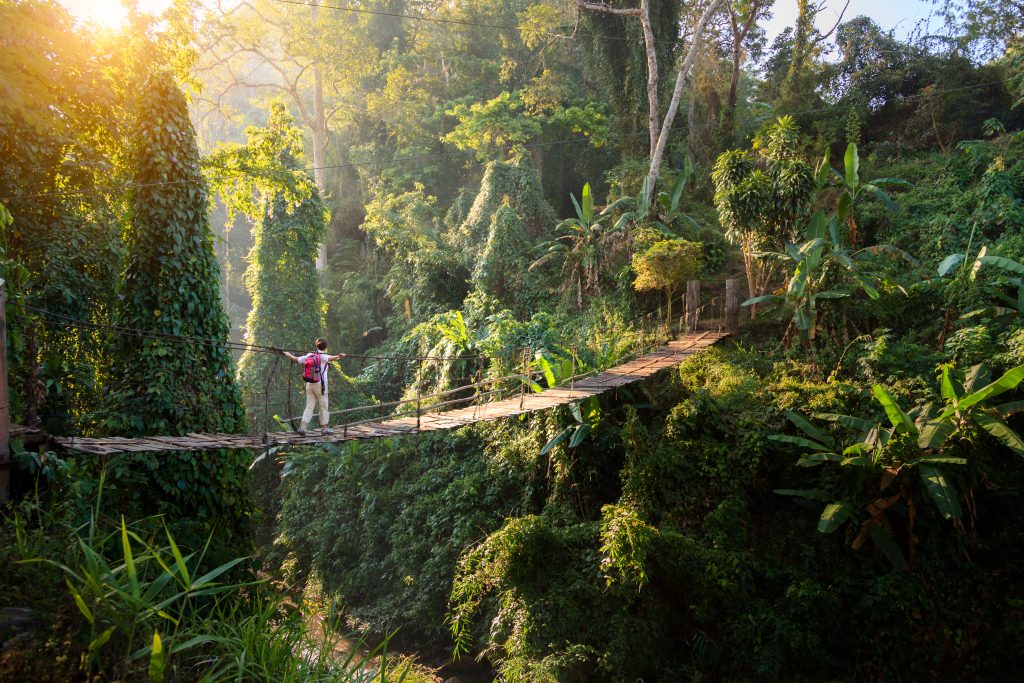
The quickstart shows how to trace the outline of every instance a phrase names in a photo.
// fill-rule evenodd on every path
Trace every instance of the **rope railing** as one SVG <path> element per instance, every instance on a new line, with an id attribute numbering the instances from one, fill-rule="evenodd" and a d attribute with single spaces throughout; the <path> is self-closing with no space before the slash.
<path id="1" fill-rule="evenodd" d="M 441 412 L 440 409 L 486 398 L 501 400 L 519 393 L 522 397 L 532 391 L 531 384 L 535 378 L 541 379 L 545 376 L 541 370 L 531 369 L 530 353 L 533 349 L 524 346 L 524 372 L 481 380 L 444 391 L 386 402 L 337 410 L 329 413 L 332 417 L 349 415 L 372 410 L 376 411 L 416 404 L 415 410 L 399 410 L 389 414 L 389 419 L 416 415 L 417 419 L 426 414 Z M 638 358 L 661 346 L 672 337 L 673 322 L 678 321 L 680 328 L 688 313 L 684 311 L 671 319 L 662 321 L 661 316 L 651 312 L 635 317 L 630 323 L 640 322 L 639 328 L 631 332 L 637 336 L 637 342 L 632 353 L 616 358 L 617 363 Z M 593 367 L 581 373 L 574 372 L 579 358 L 578 346 L 567 347 L 574 371 L 567 377 L 543 390 L 571 386 L 577 381 L 599 373 L 605 368 Z M 423 405 L 423 402 L 493 385 L 512 380 L 518 380 L 518 386 L 482 392 L 475 392 L 471 395 Z M 696 314 L 698 322 L 705 311 L 721 308 L 724 297 L 718 296 L 689 312 Z M 340 429 L 378 421 L 379 416 L 337 424 Z M 678 300 L 684 303 L 686 296 L 681 295 Z M 294 417 L 285 421 L 291 422 L 300 418 Z"/>
<path id="2" fill-rule="evenodd" d="M 520 395 L 520 404 L 541 384 L 541 390 L 569 387 L 612 366 L 631 361 L 650 353 L 681 333 L 695 331 L 704 324 L 717 322 L 720 331 L 725 320 L 726 296 L 720 293 L 702 302 L 697 288 L 695 301 L 691 292 L 683 293 L 666 303 L 677 314 L 665 317 L 661 308 L 640 314 L 625 322 L 628 329 L 608 343 L 597 338 L 578 343 L 542 347 L 522 346 L 492 357 L 477 353 L 448 356 L 427 354 L 402 356 L 363 354 L 345 354 L 345 359 L 355 361 L 362 374 L 359 381 L 370 397 L 386 397 L 405 386 L 405 396 L 330 411 L 327 416 L 343 420 L 334 427 L 344 429 L 387 419 L 416 416 L 417 429 L 423 416 L 439 413 L 455 406 L 473 404 L 481 408 L 491 402 Z M 295 384 L 295 373 L 280 367 L 280 349 L 259 345 L 176 335 L 81 320 L 22 304 L 11 304 L 44 315 L 45 319 L 25 318 L 36 323 L 103 331 L 132 336 L 276 354 L 261 391 L 247 394 L 247 410 L 252 417 L 261 414 L 264 440 L 275 422 L 294 427 L 301 417 L 295 415 L 298 406 L 292 402 L 303 394 Z M 545 371 L 538 367 L 541 354 L 562 371 L 569 365 L 568 375 L 548 384 Z M 496 377 L 485 377 L 488 368 L 501 361 L 519 366 L 519 372 L 506 373 Z M 469 381 L 450 388 L 423 394 L 423 384 L 431 379 L 451 384 Z M 283 404 L 288 418 L 279 418 L 270 406 Z M 460 376 L 450 376 L 453 364 L 460 368 Z M 415 390 L 415 396 L 410 393 L 410 383 Z M 396 364 L 384 367 L 384 361 Z"/>

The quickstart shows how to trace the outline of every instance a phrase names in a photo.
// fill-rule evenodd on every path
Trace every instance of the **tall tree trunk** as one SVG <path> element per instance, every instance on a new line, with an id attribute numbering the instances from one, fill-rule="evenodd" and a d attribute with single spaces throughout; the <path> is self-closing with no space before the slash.
<path id="1" fill-rule="evenodd" d="M 680 98 L 702 40 L 708 20 L 725 0 L 713 0 L 702 14 L 695 28 L 690 48 L 680 65 L 672 98 L 664 118 L 660 120 L 660 110 L 658 98 L 658 76 L 656 46 L 650 15 L 650 0 L 641 0 L 640 8 L 614 8 L 604 3 L 591 0 L 575 0 L 576 5 L 581 8 L 618 16 L 639 16 L 643 30 L 648 69 L 648 89 L 650 156 L 650 169 L 647 177 L 648 201 L 654 196 L 655 185 L 673 121 L 678 109 Z"/>
<path id="2" fill-rule="evenodd" d="M 328 197 L 326 182 L 326 165 L 328 134 L 323 95 L 323 73 L 315 62 L 312 68 L 314 83 L 313 94 L 312 129 L 314 179 L 319 193 L 326 203 Z M 319 246 L 316 264 L 317 270 L 323 270 L 326 266 L 326 236 L 325 241 Z M 314 31 L 318 23 L 319 7 L 316 0 L 310 6 Z"/>
<path id="3" fill-rule="evenodd" d="M 660 165 L 667 146 L 668 139 L 675 116 L 678 110 L 680 100 L 698 51 L 701 45 L 705 28 L 712 15 L 716 12 L 724 0 L 712 0 L 711 4 L 703 12 L 694 30 L 693 38 L 686 56 L 681 62 L 671 100 L 667 111 L 662 121 L 656 146 L 651 156 L 648 178 L 648 187 L 653 197 L 654 188 L 660 172 Z"/>
<path id="4" fill-rule="evenodd" d="M 851 1 L 847 0 L 832 28 L 825 33 L 812 37 L 815 30 L 814 24 L 817 13 L 825 6 L 812 6 L 810 0 L 797 0 L 798 14 L 795 30 L 793 51 L 789 69 L 782 88 L 782 99 L 785 107 L 791 107 L 797 104 L 797 98 L 802 94 L 804 74 L 813 48 L 831 36 L 839 26 Z"/>
<path id="5" fill-rule="evenodd" d="M 725 120 L 725 130 L 732 134 L 736 132 L 736 108 L 738 104 L 738 88 L 743 60 L 743 43 L 755 25 L 764 0 L 754 0 L 749 8 L 749 14 L 740 26 L 740 17 L 736 14 L 731 5 L 728 8 L 732 38 L 732 68 Z"/>
<path id="6" fill-rule="evenodd" d="M 649 113 L 649 154 L 653 156 L 658 141 L 660 125 L 659 124 L 660 110 L 658 94 L 659 78 L 657 62 L 656 47 L 652 25 L 650 19 L 650 11 L 649 0 L 641 0 L 640 13 L 640 18 L 643 29 L 647 62 L 648 78 L 647 90 Z M 649 193 L 653 193 L 653 187 L 648 186 Z"/>
<path id="7" fill-rule="evenodd" d="M 745 37 L 745 32 L 741 35 L 737 17 L 731 6 L 728 8 L 732 35 L 732 69 L 725 116 L 725 129 L 730 135 L 735 131 L 735 112 L 738 101 L 738 86 L 742 61 L 742 42 Z M 756 15 L 756 5 L 752 10 L 752 16 Z"/>
<path id="8" fill-rule="evenodd" d="M 814 13 L 810 6 L 810 0 L 797 0 L 798 13 L 795 30 L 792 54 L 788 72 L 783 84 L 783 101 L 785 106 L 792 107 L 801 93 L 801 83 L 806 59 L 809 48 L 810 33 L 813 29 Z"/>
<path id="9" fill-rule="evenodd" d="M 741 37 L 739 39 L 735 29 L 735 20 L 733 17 L 734 36 L 732 54 L 732 68 L 730 84 L 727 103 L 727 118 L 726 122 L 730 133 L 735 125 L 735 111 L 738 101 L 738 87 L 740 76 L 742 61 Z"/>

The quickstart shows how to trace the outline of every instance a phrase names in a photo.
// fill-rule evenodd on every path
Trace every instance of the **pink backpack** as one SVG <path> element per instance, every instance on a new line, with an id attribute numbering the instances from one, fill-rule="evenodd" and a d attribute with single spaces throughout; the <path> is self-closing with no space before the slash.
<path id="1" fill-rule="evenodd" d="M 322 381 L 321 360 L 319 352 L 314 352 L 308 356 L 304 362 L 304 367 L 303 378 L 306 383 L 318 383 Z"/>

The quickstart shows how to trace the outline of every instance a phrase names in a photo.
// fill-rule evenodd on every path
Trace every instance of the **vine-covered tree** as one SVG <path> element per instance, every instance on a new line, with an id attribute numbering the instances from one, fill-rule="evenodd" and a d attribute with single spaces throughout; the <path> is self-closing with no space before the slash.
<path id="1" fill-rule="evenodd" d="M 506 201 L 493 215 L 486 245 L 479 261 L 473 273 L 473 283 L 478 290 L 494 297 L 510 308 L 516 308 L 516 303 L 523 303 L 529 292 L 527 262 L 530 246 L 525 234 L 525 227 L 522 221 Z"/>
<path id="2" fill-rule="evenodd" d="M 549 232 L 558 222 L 556 213 L 544 199 L 534 164 L 528 155 L 521 154 L 510 162 L 491 162 L 485 171 L 479 191 L 465 219 L 458 229 L 448 235 L 471 269 L 478 263 L 482 248 L 486 243 L 494 214 L 508 200 L 510 206 L 523 222 L 527 238 L 534 239 Z"/>
<path id="3" fill-rule="evenodd" d="M 108 430 L 130 436 L 205 432 L 244 433 L 246 420 L 235 381 L 231 354 L 224 345 L 230 331 L 220 298 L 218 268 L 207 218 L 207 198 L 194 134 L 183 95 L 169 72 L 152 73 L 142 92 L 136 136 L 134 191 L 131 220 L 126 236 L 127 253 L 116 318 L 122 327 L 150 331 L 160 336 L 117 336 L 114 354 L 121 364 L 111 372 Z M 134 512 L 165 513 L 174 524 L 178 540 L 201 547 L 216 527 L 217 546 L 237 549 L 244 543 L 252 510 L 247 483 L 248 453 L 236 451 L 220 451 L 213 453 L 179 453 L 143 459 L 136 455 L 117 456 L 112 469 L 118 495 L 134 499 L 114 502 L 134 504 Z M 146 487 L 128 487 L 137 480 Z"/>
<path id="4" fill-rule="evenodd" d="M 254 245 L 249 255 L 245 281 L 253 302 L 246 324 L 246 341 L 255 345 L 297 349 L 324 334 L 326 306 L 316 270 L 317 251 L 325 232 L 326 211 L 313 178 L 301 169 L 302 135 L 282 101 L 272 102 L 267 126 L 248 129 L 246 145 L 224 145 L 205 162 L 231 214 L 240 210 L 253 222 Z M 248 349 L 239 360 L 238 379 L 250 418 L 259 429 L 271 429 L 274 415 L 291 418 L 301 406 L 298 391 L 286 384 L 290 367 L 282 367 L 277 357 Z"/>

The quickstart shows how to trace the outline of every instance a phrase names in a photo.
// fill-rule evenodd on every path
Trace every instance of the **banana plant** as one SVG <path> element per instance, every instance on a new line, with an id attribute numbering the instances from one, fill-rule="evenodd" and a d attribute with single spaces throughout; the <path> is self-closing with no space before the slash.
<path id="1" fill-rule="evenodd" d="M 591 396 L 581 401 L 570 403 L 569 407 L 575 423 L 562 430 L 543 447 L 540 454 L 545 455 L 554 447 L 568 439 L 568 448 L 575 448 L 585 439 L 590 432 L 597 428 L 601 420 L 601 414 L 599 402 L 597 396 Z"/>
<path id="2" fill-rule="evenodd" d="M 849 488 L 837 501 L 835 493 L 819 489 L 777 489 L 775 493 L 828 503 L 819 517 L 818 531 L 831 534 L 849 521 L 863 518 L 852 545 L 856 550 L 869 539 L 899 568 L 906 564 L 904 554 L 890 534 L 886 510 L 900 502 L 908 508 L 911 563 L 913 559 L 914 480 L 913 472 L 943 517 L 958 523 L 963 513 L 958 492 L 947 474 L 947 468 L 968 466 L 967 455 L 978 450 L 978 442 L 986 433 L 1023 458 L 1024 441 L 1006 422 L 1006 417 L 1024 409 L 1024 401 L 993 405 L 990 400 L 1016 389 L 1024 378 L 1024 365 L 1011 369 L 994 382 L 986 365 L 975 366 L 963 378 L 948 364 L 941 369 L 940 391 L 945 403 L 942 407 L 927 405 L 916 411 L 905 411 L 885 388 L 874 384 L 872 393 L 886 415 L 886 422 L 877 422 L 847 415 L 817 414 L 813 417 L 856 431 L 858 437 L 847 443 L 794 412 L 787 411 L 787 417 L 803 435 L 772 435 L 768 439 L 808 449 L 796 463 L 803 467 L 815 467 L 835 462 L 847 476 Z"/>
<path id="3" fill-rule="evenodd" d="M 925 279 L 915 285 L 912 289 L 921 290 L 940 288 L 946 293 L 944 299 L 948 302 L 945 309 L 943 326 L 937 341 L 940 349 L 953 324 L 954 316 L 954 303 L 962 300 L 965 293 L 975 280 L 987 251 L 987 247 L 982 247 L 974 260 L 967 258 L 972 250 L 975 232 L 972 227 L 965 252 L 949 254 L 937 267 L 938 278 Z"/>
<path id="4" fill-rule="evenodd" d="M 525 378 L 525 380 L 532 391 L 539 393 L 546 389 L 555 387 L 570 379 L 574 373 L 579 371 L 576 358 L 571 350 L 561 346 L 553 346 L 549 348 L 537 350 L 534 356 L 533 366 L 544 379 L 546 387 L 533 380 L 535 373 L 532 368 Z"/>
<path id="5" fill-rule="evenodd" d="M 816 177 L 820 188 L 828 185 L 827 181 L 830 175 L 833 180 L 832 185 L 839 190 L 836 210 L 839 220 L 848 225 L 851 245 L 856 247 L 858 240 L 858 228 L 855 216 L 854 208 L 862 195 L 867 193 L 877 198 L 891 211 L 898 212 L 900 206 L 881 188 L 886 187 L 906 187 L 910 185 L 906 180 L 885 177 L 873 179 L 865 182 L 860 179 L 859 156 L 855 143 L 849 143 L 844 156 L 844 172 L 840 173 L 830 166 L 828 149 L 817 169 Z"/>
<path id="6" fill-rule="evenodd" d="M 533 270 L 552 260 L 561 261 L 563 290 L 575 286 L 577 293 L 577 307 L 582 308 L 585 294 L 601 294 L 600 275 L 606 261 L 606 254 L 611 248 L 617 237 L 622 234 L 622 228 L 618 223 L 609 229 L 606 225 L 618 207 L 618 202 L 608 206 L 598 213 L 595 208 L 591 189 L 588 182 L 583 188 L 581 201 L 570 195 L 577 216 L 562 220 L 556 227 L 557 237 L 537 246 L 545 253 L 528 267 Z"/>
<path id="7" fill-rule="evenodd" d="M 415 383 L 426 393 L 450 389 L 462 383 L 480 379 L 474 375 L 479 373 L 480 367 L 475 358 L 481 354 L 481 344 L 489 332 L 486 328 L 474 330 L 469 327 L 461 311 L 456 310 L 437 315 L 425 325 L 429 325 L 437 336 L 437 341 L 428 350 L 426 355 L 445 359 L 434 363 L 422 364 L 417 372 Z"/>
<path id="8" fill-rule="evenodd" d="M 670 227 L 678 218 L 684 220 L 696 227 L 697 223 L 693 218 L 678 209 L 684 192 L 694 174 L 692 166 L 688 160 L 670 192 L 658 192 L 655 203 L 650 201 L 651 190 L 646 177 L 642 180 L 639 196 L 635 197 L 622 197 L 607 208 L 614 209 L 624 204 L 631 204 L 636 208 L 623 213 L 616 223 L 616 229 L 621 229 L 631 225 L 643 225 L 653 229 L 668 238 L 677 236 Z"/>
<path id="9" fill-rule="evenodd" d="M 946 308 L 943 328 L 938 339 L 941 345 L 952 326 L 954 315 L 954 303 L 963 299 L 967 290 L 977 282 L 979 273 L 986 267 L 1002 271 L 1000 275 L 982 285 L 988 294 L 1003 303 L 965 313 L 961 318 L 969 318 L 984 315 L 991 317 L 1024 314 L 1024 265 L 1011 259 L 989 255 L 987 246 L 982 246 L 973 259 L 969 258 L 974 240 L 973 228 L 965 251 L 948 255 L 937 267 L 938 279 L 926 279 L 914 287 L 921 289 L 939 287 L 945 290 Z M 1016 289 L 1015 296 L 1005 294 L 1007 288 Z"/>
<path id="10" fill-rule="evenodd" d="M 984 246 L 976 259 L 977 268 L 972 269 L 972 273 L 975 277 L 985 266 L 994 268 L 1003 272 L 990 282 L 988 289 L 991 295 L 1005 305 L 996 305 L 970 312 L 961 317 L 966 318 L 982 315 L 997 317 L 1005 315 L 1024 315 L 1024 265 L 1011 259 L 986 255 Z M 1004 292 L 1008 288 L 1015 290 L 1015 296 L 1008 295 Z"/>
<path id="11" fill-rule="evenodd" d="M 581 401 L 570 403 L 569 407 L 575 423 L 562 430 L 542 448 L 541 455 L 545 455 L 557 445 L 569 439 L 568 448 L 575 448 L 597 427 L 601 419 L 600 405 L 596 396 L 591 396 Z M 586 365 L 568 349 L 561 347 L 537 351 L 535 355 L 535 366 L 543 377 L 548 388 L 555 387 L 569 380 L 573 375 L 587 369 Z M 523 378 L 532 391 L 539 393 L 547 388 L 534 380 L 532 372 Z"/>
<path id="12" fill-rule="evenodd" d="M 744 307 L 760 304 L 779 306 L 793 311 L 793 324 L 799 333 L 804 346 L 808 346 L 814 340 L 820 300 L 849 297 L 855 287 L 863 290 L 869 298 L 878 299 L 880 295 L 876 285 L 884 276 L 867 270 L 864 259 L 880 251 L 875 247 L 852 252 L 842 243 L 837 215 L 826 219 L 824 212 L 818 210 L 811 218 L 806 231 L 807 241 L 800 245 L 786 242 L 786 252 L 767 252 L 759 255 L 763 258 L 775 259 L 783 264 L 790 277 L 785 293 L 758 296 L 742 302 Z M 903 253 L 893 248 L 885 247 L 890 253 Z"/>

